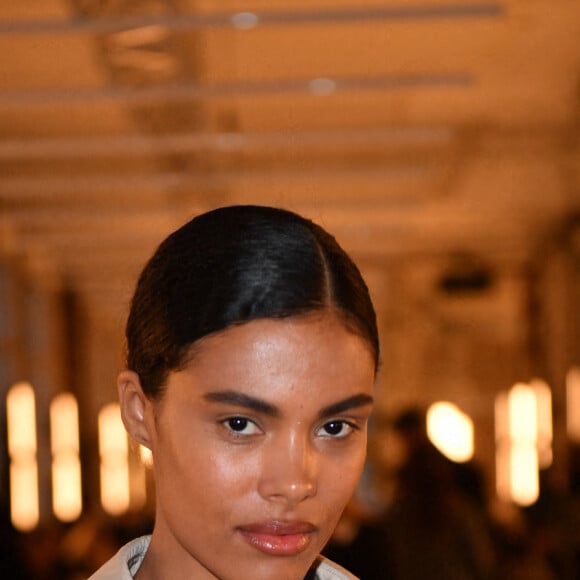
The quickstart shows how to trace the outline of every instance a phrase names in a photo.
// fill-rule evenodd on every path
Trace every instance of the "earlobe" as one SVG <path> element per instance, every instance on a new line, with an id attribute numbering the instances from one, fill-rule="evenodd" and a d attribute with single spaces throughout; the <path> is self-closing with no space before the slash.
<path id="1" fill-rule="evenodd" d="M 148 418 L 151 403 L 143 392 L 139 377 L 134 371 L 125 370 L 119 374 L 117 382 L 118 392 L 122 419 L 126 429 L 131 437 L 139 443 L 151 449 L 152 439 L 151 427 Z"/>

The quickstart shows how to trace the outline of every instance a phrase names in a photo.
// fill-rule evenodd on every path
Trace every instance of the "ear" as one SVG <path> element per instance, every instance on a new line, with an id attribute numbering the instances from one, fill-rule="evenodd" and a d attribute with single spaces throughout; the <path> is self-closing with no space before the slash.
<path id="1" fill-rule="evenodd" d="M 154 423 L 152 419 L 152 403 L 143 392 L 138 374 L 133 371 L 126 370 L 120 373 L 117 381 L 118 393 L 122 419 L 126 429 L 130 435 L 134 440 L 150 449 L 153 441 L 153 435 Z"/>

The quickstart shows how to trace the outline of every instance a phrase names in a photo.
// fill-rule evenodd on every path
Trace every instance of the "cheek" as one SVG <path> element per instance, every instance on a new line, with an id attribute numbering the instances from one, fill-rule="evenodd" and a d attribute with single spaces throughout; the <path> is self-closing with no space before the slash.
<path id="1" fill-rule="evenodd" d="M 187 496 L 192 496 L 197 489 L 208 501 L 212 498 L 219 502 L 245 494 L 251 487 L 259 470 L 259 458 L 235 448 L 228 448 L 220 442 L 204 436 L 200 433 L 197 437 L 193 436 L 187 441 L 180 440 L 166 443 L 159 448 L 159 461 L 156 476 L 164 478 L 168 486 L 181 489 Z"/>
<path id="2" fill-rule="evenodd" d="M 364 465 L 367 450 L 363 447 L 356 450 L 347 458 L 337 461 L 328 461 L 324 463 L 321 472 L 321 478 L 324 482 L 324 489 L 319 490 L 329 498 L 333 498 L 336 509 L 344 507 L 354 492 L 359 481 Z"/>
<path id="3" fill-rule="evenodd" d="M 227 488 L 230 498 L 235 496 L 239 498 L 247 495 L 255 490 L 261 467 L 261 456 L 257 453 L 251 453 L 244 450 L 234 449 L 216 449 L 209 460 L 211 464 L 210 468 L 212 481 L 210 483 L 216 487 Z"/>

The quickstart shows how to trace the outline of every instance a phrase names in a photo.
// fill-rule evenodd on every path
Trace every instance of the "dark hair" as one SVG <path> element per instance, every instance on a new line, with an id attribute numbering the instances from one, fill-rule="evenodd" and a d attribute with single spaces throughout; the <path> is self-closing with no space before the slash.
<path id="1" fill-rule="evenodd" d="M 159 396 L 169 372 L 181 368 L 187 361 L 191 346 L 201 338 L 233 325 L 257 319 L 289 317 L 329 308 L 335 309 L 347 323 L 368 341 L 375 359 L 375 368 L 378 363 L 379 344 L 375 312 L 366 286 L 357 267 L 329 233 L 309 220 L 289 211 L 263 206 L 232 206 L 217 209 L 195 217 L 163 241 L 142 272 L 133 298 L 126 329 L 127 345 L 127 367 L 139 375 L 144 392 L 151 398 Z"/>

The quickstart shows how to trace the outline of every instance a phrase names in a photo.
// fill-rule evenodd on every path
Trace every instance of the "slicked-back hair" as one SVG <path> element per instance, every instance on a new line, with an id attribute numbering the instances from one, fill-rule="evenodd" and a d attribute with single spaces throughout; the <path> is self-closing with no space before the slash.
<path id="1" fill-rule="evenodd" d="M 335 311 L 348 326 L 367 340 L 375 359 L 375 369 L 378 363 L 379 343 L 375 311 L 366 285 L 357 267 L 332 236 L 313 222 L 289 211 L 263 206 L 228 206 L 199 215 L 174 232 L 162 242 L 141 273 L 133 298 L 126 329 L 127 347 L 127 368 L 138 373 L 144 391 L 152 400 L 160 396 L 169 373 L 183 367 L 195 342 L 208 335 L 251 320 L 297 316 L 327 309 Z"/>

